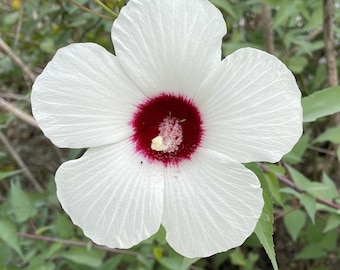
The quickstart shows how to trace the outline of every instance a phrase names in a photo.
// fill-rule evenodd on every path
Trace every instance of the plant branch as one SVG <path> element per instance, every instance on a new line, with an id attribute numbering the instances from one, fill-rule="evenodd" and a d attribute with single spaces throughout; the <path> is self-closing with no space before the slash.
<path id="1" fill-rule="evenodd" d="M 263 26 L 265 43 L 265 47 L 267 52 L 271 54 L 274 54 L 275 50 L 274 43 L 274 39 L 272 27 L 272 17 L 271 10 L 267 5 L 263 4 L 262 5 L 262 14 Z"/>
<path id="2" fill-rule="evenodd" d="M 39 128 L 39 127 L 35 119 L 30 115 L 19 109 L 1 97 L 0 98 L 0 108 L 1 108 L 11 113 L 23 121 L 34 127 Z"/>
<path id="3" fill-rule="evenodd" d="M 61 243 L 66 245 L 79 246 L 87 247 L 89 243 L 85 242 L 68 240 L 61 239 L 52 237 L 48 237 L 40 235 L 35 234 L 23 233 L 18 233 L 18 235 L 22 237 L 27 238 L 38 240 L 44 240 L 42 241 Z M 113 249 L 95 244 L 91 244 L 94 248 L 102 250 L 113 253 L 127 255 L 133 256 L 137 256 L 140 254 L 137 252 L 127 250 Z"/>
<path id="4" fill-rule="evenodd" d="M 16 55 L 13 51 L 1 37 L 0 38 L 0 49 L 4 51 L 21 69 L 25 77 L 29 78 L 32 82 L 34 82 L 36 78 L 36 76 L 28 67 L 20 58 L 20 57 Z"/>
<path id="5" fill-rule="evenodd" d="M 283 176 L 276 174 L 275 175 L 280 182 L 292 188 L 300 193 L 304 193 L 307 191 L 300 188 L 293 183 L 293 181 Z M 316 201 L 320 203 L 328 206 L 338 210 L 340 209 L 340 205 L 328 200 L 317 197 L 316 196 Z M 270 169 L 263 164 L 261 163 L 259 163 L 260 168 L 266 173 L 272 172 L 273 173 Z"/>
<path id="6" fill-rule="evenodd" d="M 325 53 L 327 61 L 327 74 L 328 82 L 329 86 L 337 86 L 339 82 L 338 79 L 335 54 L 334 49 L 334 30 L 333 13 L 332 15 L 333 7 L 333 0 L 324 0 L 323 3 L 323 18 L 324 16 L 323 24 L 323 28 L 325 47 Z"/>
<path id="7" fill-rule="evenodd" d="M 27 177 L 38 192 L 43 192 L 43 188 L 41 186 L 30 171 L 24 162 L 19 155 L 12 146 L 4 134 L 3 134 L 0 129 L 0 140 L 3 144 L 7 150 L 8 152 L 16 162 L 18 165 L 22 170 L 26 177 Z"/>

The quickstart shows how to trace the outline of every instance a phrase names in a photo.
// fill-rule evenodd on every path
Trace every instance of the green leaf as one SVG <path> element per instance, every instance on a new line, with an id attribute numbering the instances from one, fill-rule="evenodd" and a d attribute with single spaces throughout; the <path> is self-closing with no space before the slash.
<path id="1" fill-rule="evenodd" d="M 289 212 L 283 216 L 283 220 L 284 218 L 284 223 L 286 227 L 288 232 L 295 242 L 306 222 L 306 216 L 304 212 L 298 209 L 295 210 L 289 213 L 291 208 L 286 207 L 288 208 L 285 208 L 285 212 Z"/>
<path id="2" fill-rule="evenodd" d="M 182 261 L 178 269 L 179 270 L 185 270 L 189 269 L 189 265 L 190 266 L 199 260 L 201 258 L 189 258 L 183 257 Z"/>
<path id="3" fill-rule="evenodd" d="M 318 136 L 313 142 L 314 143 L 321 143 L 329 141 L 333 143 L 338 144 L 340 143 L 340 126 L 335 127 L 329 128 L 325 131 L 325 132 Z"/>
<path id="4" fill-rule="evenodd" d="M 328 219 L 325 227 L 323 231 L 324 233 L 336 228 L 339 226 L 340 226 L 340 215 L 338 214 L 332 213 Z"/>
<path id="5" fill-rule="evenodd" d="M 9 177 L 13 176 L 22 172 L 21 170 L 16 170 L 14 171 L 0 171 L 0 181 Z"/>
<path id="6" fill-rule="evenodd" d="M 296 185 L 298 187 L 301 189 L 306 189 L 311 183 L 311 181 L 298 171 L 296 170 L 292 167 L 288 165 L 286 165 L 286 166 L 288 170 L 290 175 L 291 175 L 292 179 Z"/>
<path id="7" fill-rule="evenodd" d="M 89 250 L 85 247 L 70 247 L 70 249 L 60 254 L 60 257 L 67 259 L 79 264 L 84 265 L 91 267 L 100 267 L 102 264 L 103 257 L 105 256 L 105 252 L 100 250 L 92 249 Z"/>
<path id="8" fill-rule="evenodd" d="M 172 250 L 170 250 L 167 257 L 163 257 L 163 255 L 157 254 L 156 260 L 164 267 L 167 269 L 174 270 L 187 270 L 189 267 L 191 265 L 200 259 L 201 258 L 188 258 L 184 257 Z M 155 254 L 155 249 L 154 252 Z"/>
<path id="9" fill-rule="evenodd" d="M 283 61 L 293 73 L 298 74 L 302 73 L 304 69 L 308 63 L 308 61 L 305 57 L 301 56 L 294 56 L 286 59 L 282 59 Z"/>
<path id="10" fill-rule="evenodd" d="M 338 147 L 337 150 L 336 154 L 337 153 L 338 162 L 339 160 L 340 162 L 340 147 Z"/>
<path id="11" fill-rule="evenodd" d="M 298 171 L 288 165 L 286 165 L 287 168 L 293 180 L 297 187 L 306 191 L 310 194 L 314 195 L 315 197 L 324 198 L 322 199 L 332 200 L 335 196 L 339 195 L 335 193 L 335 186 L 332 180 L 327 177 L 327 175 L 323 175 L 323 183 L 310 181 L 310 180 Z"/>
<path id="12" fill-rule="evenodd" d="M 294 258 L 298 260 L 301 259 L 314 259 L 321 258 L 325 256 L 326 256 L 326 252 L 322 249 L 321 249 L 319 244 L 317 243 L 312 243 L 314 244 L 310 244 L 302 249 L 302 251 L 298 253 L 298 255 Z"/>
<path id="13" fill-rule="evenodd" d="M 234 18 L 237 19 L 237 16 L 232 6 L 228 1 L 222 0 L 210 0 L 214 5 L 222 10 L 223 10 Z"/>
<path id="14" fill-rule="evenodd" d="M 262 171 L 255 162 L 250 164 L 246 164 L 246 167 L 254 172 L 260 180 L 263 191 L 264 205 L 261 216 L 256 226 L 254 231 L 259 240 L 263 246 L 268 256 L 271 261 L 274 270 L 278 270 L 278 267 L 274 248 L 273 235 L 273 199 L 271 195 L 270 190 L 268 186 L 265 178 Z"/>
<path id="15" fill-rule="evenodd" d="M 23 256 L 19 243 L 19 239 L 17 234 L 16 227 L 14 223 L 8 220 L 0 220 L 0 236 L 3 240 L 5 242 L 12 248 L 22 257 L 24 257 Z"/>
<path id="16" fill-rule="evenodd" d="M 40 255 L 36 255 L 29 260 L 29 266 L 24 270 L 54 270 L 55 268 L 53 263 L 49 261 L 48 262 L 43 254 L 38 254 Z"/>
<path id="17" fill-rule="evenodd" d="M 47 39 L 42 40 L 39 45 L 41 50 L 48 53 L 53 53 L 57 50 L 56 49 L 54 41 L 55 42 L 54 40 L 50 38 L 45 38 Z"/>
<path id="18" fill-rule="evenodd" d="M 2 241 L 0 241 L 0 270 L 6 270 L 6 268 L 2 268 L 3 265 L 8 265 L 12 259 L 13 257 L 13 253 L 12 249 L 6 242 Z"/>
<path id="19" fill-rule="evenodd" d="M 6 25 L 11 25 L 15 23 L 19 20 L 20 14 L 20 13 L 16 11 L 11 13 L 10 13 L 4 16 L 3 19 L 4 17 L 3 23 Z"/>
<path id="20" fill-rule="evenodd" d="M 313 30 L 321 26 L 322 25 L 323 17 L 323 10 L 321 6 L 319 7 L 314 7 L 311 18 L 308 20 L 308 24 L 304 27 L 306 30 Z M 320 0 L 319 2 L 321 2 Z"/>
<path id="21" fill-rule="evenodd" d="M 280 187 L 279 182 L 274 172 L 269 172 L 265 174 L 265 175 L 267 182 L 269 188 L 271 192 L 271 194 L 276 203 L 277 203 L 282 206 L 283 206 L 283 204 L 280 193 Z"/>
<path id="22" fill-rule="evenodd" d="M 321 117 L 331 115 L 340 111 L 340 85 L 335 87 L 327 88 L 316 92 L 302 99 L 303 113 L 303 118 L 304 122 L 311 122 Z"/>
<path id="23" fill-rule="evenodd" d="M 243 253 L 240 249 L 234 249 L 230 254 L 230 259 L 233 265 L 245 266 L 246 264 L 246 259 Z"/>
<path id="24" fill-rule="evenodd" d="M 178 269 L 180 266 L 182 260 L 183 259 L 178 256 L 171 256 L 167 257 L 164 257 L 158 260 L 158 261 L 161 265 L 167 269 L 174 270 L 178 270 Z"/>
<path id="25" fill-rule="evenodd" d="M 281 1 L 279 7 L 280 7 L 273 19 L 273 28 L 276 29 L 280 26 L 286 23 L 292 15 L 297 13 L 296 4 L 296 2 L 286 1 Z"/>
<path id="26" fill-rule="evenodd" d="M 18 222 L 22 222 L 36 215 L 37 214 L 37 210 L 34 205 L 27 193 L 22 190 L 20 184 L 18 183 L 13 182 L 11 183 L 10 196 L 10 201 L 14 211 L 14 213 L 16 217 Z"/>
<path id="27" fill-rule="evenodd" d="M 300 199 L 301 204 L 303 205 L 307 212 L 307 213 L 311 220 L 314 225 L 315 220 L 316 204 L 316 198 L 311 195 L 306 193 L 302 193 L 304 194 L 301 194 Z"/>
<path id="28" fill-rule="evenodd" d="M 153 267 L 154 261 L 150 259 L 147 255 L 148 254 L 141 254 L 141 253 L 137 255 L 137 258 L 138 262 L 139 262 L 145 267 L 141 269 L 152 269 Z"/>
<path id="29" fill-rule="evenodd" d="M 71 238 L 73 234 L 73 225 L 71 222 L 68 217 L 67 217 L 63 214 L 58 214 L 55 222 L 55 226 L 57 233 L 60 238 L 67 239 Z"/>
<path id="30" fill-rule="evenodd" d="M 283 157 L 283 161 L 287 162 L 294 165 L 295 164 L 297 164 L 301 162 L 302 158 L 306 151 L 308 147 L 309 143 L 309 134 L 304 134 L 290 152 Z"/>
<path id="31" fill-rule="evenodd" d="M 334 182 L 327 174 L 323 172 L 322 177 L 322 184 L 327 187 L 327 192 L 324 196 L 330 200 L 332 200 L 339 197 L 339 194 L 338 189 Z"/>

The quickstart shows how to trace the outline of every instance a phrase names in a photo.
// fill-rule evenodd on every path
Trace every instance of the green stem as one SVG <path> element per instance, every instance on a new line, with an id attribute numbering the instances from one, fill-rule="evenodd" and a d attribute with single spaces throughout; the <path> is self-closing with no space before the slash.
<path id="1" fill-rule="evenodd" d="M 117 14 L 112 10 L 104 4 L 99 0 L 94 0 L 95 2 L 107 12 L 115 18 L 119 17 L 118 16 L 118 14 Z"/>

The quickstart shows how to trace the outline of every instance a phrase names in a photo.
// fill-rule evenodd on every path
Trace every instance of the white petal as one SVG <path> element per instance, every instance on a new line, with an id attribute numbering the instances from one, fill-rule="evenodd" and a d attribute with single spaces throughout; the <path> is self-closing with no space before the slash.
<path id="1" fill-rule="evenodd" d="M 206 257 L 232 248 L 241 245 L 253 231 L 262 211 L 263 204 L 262 193 L 259 182 L 256 176 L 242 165 L 218 153 L 200 148 L 190 161 L 181 163 L 179 168 L 169 168 L 166 173 L 165 180 L 164 214 L 162 222 L 167 232 L 167 241 L 177 252 L 187 257 Z"/>
<path id="2" fill-rule="evenodd" d="M 116 61 L 116 57 L 97 44 L 88 43 L 70 45 L 59 50 L 43 72 L 34 83 L 32 93 L 32 110 L 35 118 L 46 136 L 57 146 L 75 148 L 98 146 L 118 141 L 127 138 L 133 133 L 128 124 L 131 119 L 136 104 L 142 100 L 142 95 L 133 85 L 120 69 Z"/>
<path id="3" fill-rule="evenodd" d="M 221 13 L 208 0 L 130 0 L 128 4 L 123 8 L 118 18 L 114 23 L 112 30 L 112 38 L 118 59 L 129 76 L 145 95 L 151 96 L 160 91 L 166 91 L 176 93 L 180 92 L 188 95 L 197 90 L 198 85 L 215 64 L 221 60 L 221 46 L 222 38 L 226 32 L 226 27 Z"/>
<path id="4" fill-rule="evenodd" d="M 302 134 L 302 117 L 301 94 L 294 77 L 284 64 L 275 57 L 262 51 L 246 48 L 237 51 L 225 59 L 206 81 L 194 99 L 202 113 L 204 124 L 205 134 L 202 146 L 218 151 L 243 163 L 255 161 L 261 161 L 276 162 L 281 159 L 283 155 L 290 151 Z"/>
<path id="5" fill-rule="evenodd" d="M 163 211 L 164 175 L 164 167 L 153 164 L 149 164 L 133 152 L 131 141 L 124 141 L 117 144 L 90 149 L 79 159 L 67 162 L 61 165 L 56 174 L 57 194 L 59 201 L 74 223 L 83 229 L 85 235 L 92 239 L 95 243 L 114 248 L 128 248 L 147 238 L 156 232 L 159 228 Z"/>

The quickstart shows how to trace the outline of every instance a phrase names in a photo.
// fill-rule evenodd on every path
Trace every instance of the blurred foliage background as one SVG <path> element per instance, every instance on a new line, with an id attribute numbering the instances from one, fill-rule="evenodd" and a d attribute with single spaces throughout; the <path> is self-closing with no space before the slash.
<path id="1" fill-rule="evenodd" d="M 83 236 L 81 230 L 73 225 L 58 203 L 55 193 L 54 174 L 59 165 L 66 160 L 79 157 L 83 150 L 57 149 L 44 137 L 31 116 L 29 95 L 34 80 L 59 47 L 76 42 L 96 42 L 113 52 L 110 34 L 112 22 L 126 1 L 110 0 L 101 2 L 114 13 L 106 11 L 96 0 L 0 0 L 0 270 L 25 269 L 29 270 L 80 269 L 215 269 L 273 269 L 273 265 L 256 236 L 252 235 L 241 247 L 207 258 L 193 260 L 184 258 L 173 251 L 166 243 L 163 228 L 154 236 L 129 250 L 114 250 L 96 246 Z M 224 39 L 222 50 L 224 57 L 239 48 L 249 46 L 265 50 L 281 59 L 294 73 L 303 95 L 304 119 L 304 135 L 293 150 L 278 164 L 260 164 L 261 170 L 257 171 L 262 183 L 269 190 L 273 201 L 274 221 L 273 225 L 276 256 L 280 269 L 332 270 L 340 269 L 340 251 L 339 247 L 340 219 L 340 147 L 340 88 L 338 84 L 340 33 L 340 0 L 319 0 L 210 0 L 223 12 L 229 32 Z"/>

